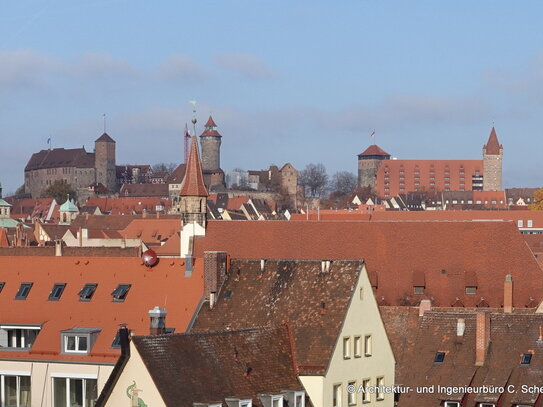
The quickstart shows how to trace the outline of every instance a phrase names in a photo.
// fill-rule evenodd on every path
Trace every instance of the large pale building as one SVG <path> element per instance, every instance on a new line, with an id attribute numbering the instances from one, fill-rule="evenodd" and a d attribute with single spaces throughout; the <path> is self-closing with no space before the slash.
<path id="1" fill-rule="evenodd" d="M 371 187 L 379 197 L 386 199 L 404 193 L 420 191 L 474 191 L 478 190 L 495 191 L 502 189 L 502 171 L 503 147 L 499 142 L 493 126 L 487 142 L 483 147 L 483 160 L 403 160 L 391 159 L 391 155 L 376 145 L 372 145 L 358 155 L 358 183 L 360 187 Z"/>

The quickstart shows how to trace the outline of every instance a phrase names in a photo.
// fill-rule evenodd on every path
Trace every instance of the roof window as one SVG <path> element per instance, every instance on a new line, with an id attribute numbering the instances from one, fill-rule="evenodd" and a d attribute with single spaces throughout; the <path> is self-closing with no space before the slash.
<path id="1" fill-rule="evenodd" d="M 446 354 L 444 353 L 446 352 L 436 352 L 436 354 L 434 360 L 434 364 L 442 364 L 444 360 Z"/>
<path id="2" fill-rule="evenodd" d="M 18 300 L 26 300 L 27 297 L 32 287 L 33 283 L 29 282 L 23 282 L 25 283 L 21 283 L 20 287 L 16 295 L 15 299 Z"/>
<path id="3" fill-rule="evenodd" d="M 531 363 L 532 355 L 531 353 L 524 353 L 521 358 L 521 365 L 528 365 Z"/>
<path id="4" fill-rule="evenodd" d="M 82 288 L 78 294 L 80 298 L 80 301 L 90 301 L 97 287 L 97 283 L 88 283 Z"/>
<path id="5" fill-rule="evenodd" d="M 131 286 L 131 284 L 119 284 L 118 286 L 111 294 L 113 297 L 113 301 L 118 302 L 123 302 L 126 298 L 128 292 Z"/>
<path id="6" fill-rule="evenodd" d="M 55 283 L 50 293 L 48 300 L 51 301 L 58 301 L 60 298 L 63 292 L 66 285 L 65 283 Z"/>
<path id="7" fill-rule="evenodd" d="M 5 284 L 5 282 L 0 282 L 0 293 L 1 293 Z"/>

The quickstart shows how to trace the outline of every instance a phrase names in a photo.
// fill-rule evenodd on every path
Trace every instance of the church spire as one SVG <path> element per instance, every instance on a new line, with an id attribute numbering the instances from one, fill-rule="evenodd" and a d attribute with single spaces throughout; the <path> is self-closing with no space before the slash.
<path id="1" fill-rule="evenodd" d="M 499 155 L 500 151 L 503 147 L 502 146 L 499 142 L 497 137 L 496 132 L 494 127 L 492 127 L 490 135 L 487 142 L 483 148 L 485 153 L 485 154 L 492 155 Z"/>
<path id="2" fill-rule="evenodd" d="M 188 196 L 207 197 L 208 193 L 204 183 L 203 176 L 196 138 L 194 135 L 192 138 L 185 175 L 180 190 L 180 196 Z"/>

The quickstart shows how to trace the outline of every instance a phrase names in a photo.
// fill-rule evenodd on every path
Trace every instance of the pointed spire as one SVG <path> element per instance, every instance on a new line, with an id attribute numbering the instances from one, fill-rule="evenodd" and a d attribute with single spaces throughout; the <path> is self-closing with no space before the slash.
<path id="1" fill-rule="evenodd" d="M 210 115 L 205 125 L 206 128 L 212 129 L 216 127 L 218 127 L 217 126 L 213 119 L 211 115 Z"/>
<path id="2" fill-rule="evenodd" d="M 181 186 L 180 193 L 181 196 L 190 196 L 207 197 L 208 193 L 206 188 L 204 182 L 196 137 L 193 135 L 191 143 L 188 160 L 186 167 L 185 175 Z"/>
<path id="3" fill-rule="evenodd" d="M 500 151 L 503 147 L 502 146 L 499 142 L 497 137 L 496 132 L 494 127 L 492 127 L 490 135 L 487 142 L 484 146 L 483 149 L 485 150 L 485 154 L 495 155 L 499 155 Z"/>
<path id="4" fill-rule="evenodd" d="M 217 126 L 213 119 L 210 115 L 204 127 L 205 127 L 203 132 L 200 137 L 207 137 L 205 136 L 212 137 L 222 137 L 218 131 L 216 129 Z"/>

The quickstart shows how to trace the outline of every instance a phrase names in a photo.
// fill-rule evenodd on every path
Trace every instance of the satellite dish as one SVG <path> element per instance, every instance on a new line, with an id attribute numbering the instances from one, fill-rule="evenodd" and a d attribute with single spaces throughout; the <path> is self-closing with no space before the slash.
<path id="1" fill-rule="evenodd" d="M 142 260 L 145 266 L 147 267 L 151 267 L 155 266 L 158 262 L 158 257 L 156 253 L 153 250 L 149 249 L 142 253 Z"/>

